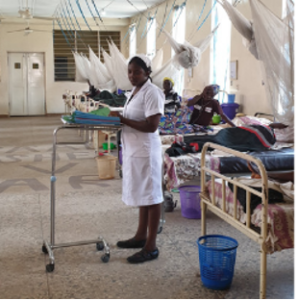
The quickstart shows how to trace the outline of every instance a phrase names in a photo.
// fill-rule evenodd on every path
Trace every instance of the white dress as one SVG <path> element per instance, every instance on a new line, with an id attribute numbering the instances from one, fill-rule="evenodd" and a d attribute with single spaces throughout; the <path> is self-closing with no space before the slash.
<path id="1" fill-rule="evenodd" d="M 132 128 L 123 124 L 122 134 L 123 176 L 123 186 L 122 199 L 125 204 L 132 206 L 147 206 L 157 204 L 163 202 L 162 185 L 162 151 L 160 137 L 157 129 L 154 133 L 145 133 Z M 159 114 L 163 114 L 165 98 L 163 92 L 148 80 L 130 101 L 127 101 L 123 112 L 123 116 L 130 119 L 138 121 L 144 121 L 147 117 Z M 132 95 L 134 90 L 132 90 Z"/>

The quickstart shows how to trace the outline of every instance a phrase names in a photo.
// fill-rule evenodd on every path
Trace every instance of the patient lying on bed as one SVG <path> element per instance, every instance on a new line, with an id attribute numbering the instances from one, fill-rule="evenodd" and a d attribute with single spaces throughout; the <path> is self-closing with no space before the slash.
<path id="1" fill-rule="evenodd" d="M 210 142 L 224 146 L 235 150 L 242 151 L 262 151 L 270 149 L 274 145 L 276 140 L 274 136 L 273 131 L 270 127 L 259 125 L 249 125 L 241 127 L 231 127 L 220 130 L 216 135 L 192 136 L 185 136 L 184 139 L 184 148 L 187 149 L 187 146 L 197 144 L 197 148 L 200 153 L 205 143 Z M 166 150 L 169 156 L 178 156 L 183 154 L 180 149 L 176 149 L 178 147 L 182 148 L 177 144 L 173 143 L 171 147 Z"/>

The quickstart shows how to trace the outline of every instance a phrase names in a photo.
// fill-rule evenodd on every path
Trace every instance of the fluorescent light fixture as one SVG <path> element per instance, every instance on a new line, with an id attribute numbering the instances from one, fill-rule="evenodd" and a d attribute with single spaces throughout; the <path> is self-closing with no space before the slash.
<path id="1" fill-rule="evenodd" d="M 106 14 L 106 12 L 103 8 L 101 12 L 102 16 L 105 16 Z"/>

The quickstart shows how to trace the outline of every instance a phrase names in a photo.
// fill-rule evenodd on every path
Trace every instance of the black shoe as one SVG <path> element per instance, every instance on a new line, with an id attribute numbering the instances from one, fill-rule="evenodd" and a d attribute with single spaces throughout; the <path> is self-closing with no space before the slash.
<path id="1" fill-rule="evenodd" d="M 127 258 L 127 261 L 132 264 L 142 263 L 148 261 L 154 260 L 154 259 L 158 258 L 159 252 L 159 250 L 157 249 L 153 251 L 148 251 L 144 249 L 142 249 L 142 250 Z"/>
<path id="2" fill-rule="evenodd" d="M 135 238 L 134 238 L 127 240 L 123 241 L 119 241 L 117 242 L 117 246 L 120 248 L 143 248 L 145 246 L 146 242 L 146 240 L 135 240 Z"/>

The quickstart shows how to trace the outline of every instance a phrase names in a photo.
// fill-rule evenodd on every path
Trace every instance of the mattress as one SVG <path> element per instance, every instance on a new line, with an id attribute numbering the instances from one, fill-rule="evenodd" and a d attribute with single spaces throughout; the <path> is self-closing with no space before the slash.
<path id="1" fill-rule="evenodd" d="M 265 168 L 268 172 L 275 171 L 287 171 L 294 170 L 294 149 L 290 148 L 285 148 L 278 150 L 270 150 L 258 152 L 254 151 L 246 153 L 261 160 Z M 230 156 L 228 157 L 221 157 L 219 167 L 220 173 L 224 174 L 235 173 L 245 173 L 250 172 L 248 168 L 247 161 L 241 158 Z"/>
<path id="2" fill-rule="evenodd" d="M 168 190 L 177 188 L 182 184 L 193 179 L 195 177 L 199 175 L 199 171 L 201 164 L 201 153 L 188 154 L 175 157 L 170 157 L 166 154 L 164 157 L 164 179 Z M 279 150 L 271 150 L 259 152 L 249 152 L 250 155 L 260 158 L 267 171 L 285 171 L 294 169 L 294 149 L 290 148 L 284 148 Z M 237 174 L 252 173 L 248 168 L 246 161 L 237 157 L 221 153 L 214 151 L 210 155 L 206 155 L 206 166 L 212 170 L 224 174 Z M 164 145 L 164 152 L 166 148 Z"/>

